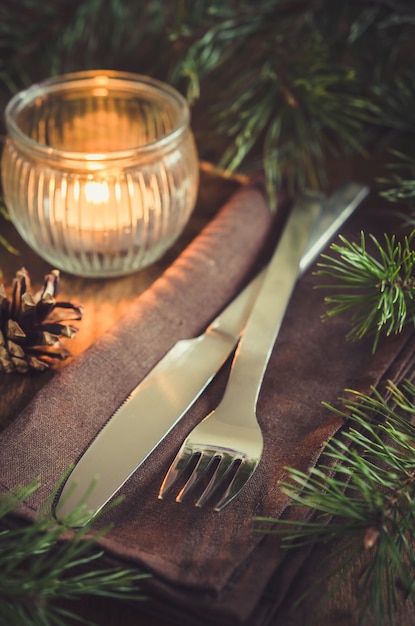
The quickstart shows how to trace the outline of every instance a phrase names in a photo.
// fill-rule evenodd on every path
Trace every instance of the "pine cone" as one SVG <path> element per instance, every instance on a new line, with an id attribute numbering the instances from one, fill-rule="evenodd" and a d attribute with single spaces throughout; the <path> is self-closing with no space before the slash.
<path id="1" fill-rule="evenodd" d="M 80 320 L 82 316 L 82 308 L 69 302 L 63 302 L 55 300 L 59 289 L 59 270 L 53 270 L 45 276 L 43 288 L 36 294 L 32 296 L 29 275 L 24 267 L 17 272 L 13 282 L 11 303 L 7 298 L 4 286 L 0 284 L 0 371 L 7 373 L 16 372 L 25 373 L 31 370 L 45 370 L 58 360 L 63 360 L 71 356 L 61 342 L 61 338 L 73 338 L 78 330 L 71 325 L 62 323 L 69 320 Z"/>

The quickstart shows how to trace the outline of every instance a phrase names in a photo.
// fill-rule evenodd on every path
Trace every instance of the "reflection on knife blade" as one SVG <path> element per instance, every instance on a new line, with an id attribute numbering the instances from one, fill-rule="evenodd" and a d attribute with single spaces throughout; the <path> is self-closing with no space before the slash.
<path id="1" fill-rule="evenodd" d="M 248 318 L 264 275 L 265 269 L 237 296 L 209 326 L 203 334 L 195 338 L 178 341 L 173 347 L 137 386 L 92 442 L 72 471 L 63 487 L 54 510 L 58 519 L 64 519 L 80 506 L 93 518 L 116 493 L 170 431 L 200 395 L 226 361 L 236 345 Z M 300 264 L 301 274 L 309 267 L 343 224 L 368 193 L 368 188 L 356 183 L 348 183 L 323 202 L 321 216 Z"/>

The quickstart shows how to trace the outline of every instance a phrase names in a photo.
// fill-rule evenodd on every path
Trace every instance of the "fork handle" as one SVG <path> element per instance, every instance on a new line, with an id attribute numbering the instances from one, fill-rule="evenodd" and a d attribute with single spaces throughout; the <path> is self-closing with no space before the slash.
<path id="1" fill-rule="evenodd" d="M 256 406 L 263 378 L 291 296 L 300 272 L 300 261 L 306 249 L 311 232 L 320 212 L 321 199 L 312 195 L 303 195 L 298 199 L 291 212 L 268 267 L 262 286 L 235 353 L 228 382 L 221 405 L 225 405 L 226 420 L 230 423 L 238 421 L 238 407 L 246 413 L 251 413 L 254 421 Z"/>

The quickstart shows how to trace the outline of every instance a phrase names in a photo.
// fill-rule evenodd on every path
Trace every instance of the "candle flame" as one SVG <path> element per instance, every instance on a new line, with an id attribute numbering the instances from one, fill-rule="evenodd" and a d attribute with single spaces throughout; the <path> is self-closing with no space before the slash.
<path id="1" fill-rule="evenodd" d="M 108 185 L 106 181 L 99 182 L 95 181 L 90 181 L 85 183 L 85 194 L 86 200 L 90 203 L 97 205 L 108 203 L 110 195 L 109 192 Z"/>

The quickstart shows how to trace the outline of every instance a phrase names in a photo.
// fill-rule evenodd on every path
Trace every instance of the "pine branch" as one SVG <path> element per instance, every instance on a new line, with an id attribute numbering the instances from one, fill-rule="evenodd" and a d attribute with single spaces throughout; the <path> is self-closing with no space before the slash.
<path id="1" fill-rule="evenodd" d="M 11 244 L 5 236 L 1 234 L 1 226 L 0 228 L 0 259 L 1 257 L 1 251 L 4 250 L 13 255 L 19 255 L 19 251 Z M 3 200 L 2 196 L 0 194 L 0 220 L 4 220 L 11 221 L 6 207 Z M 2 270 L 0 265 L 0 281 L 2 280 L 3 274 Z"/>
<path id="2" fill-rule="evenodd" d="M 339 547 L 321 567 L 328 574 L 317 582 L 317 587 L 326 581 L 335 586 L 363 555 L 368 561 L 361 580 L 361 624 L 371 613 L 377 626 L 388 623 L 393 626 L 398 597 L 402 591 L 407 599 L 415 598 L 415 556 L 413 540 L 415 532 L 415 458 L 413 452 L 415 441 L 415 427 L 409 420 L 415 413 L 414 400 L 415 384 L 407 380 L 400 389 L 390 381 L 389 386 L 392 401 L 388 402 L 375 390 L 371 396 L 352 391 L 350 399 L 343 399 L 343 409 L 328 407 L 346 420 L 346 430 L 327 444 L 325 451 L 326 462 L 313 469 L 310 475 L 288 467 L 289 479 L 281 483 L 282 490 L 291 497 L 294 507 L 305 507 L 315 512 L 314 521 L 300 523 L 287 519 L 255 518 L 266 526 L 259 531 L 283 535 L 286 547 L 336 540 Z"/>
<path id="3" fill-rule="evenodd" d="M 324 179 L 323 164 L 326 150 L 337 153 L 343 149 L 362 150 L 363 123 L 371 113 L 371 104 L 364 95 L 359 95 L 359 83 L 355 72 L 345 61 L 342 54 L 333 51 L 331 39 L 327 38 L 320 27 L 319 12 L 314 3 L 294 2 L 261 2 L 244 4 L 224 21 L 213 25 L 189 48 L 179 69 L 189 80 L 188 94 L 190 99 L 201 96 L 201 82 L 210 75 L 216 76 L 216 99 L 211 108 L 217 132 L 223 138 L 227 137 L 227 145 L 219 165 L 234 172 L 238 168 L 253 169 L 260 163 L 265 170 L 270 191 L 281 185 L 283 179 L 288 179 L 291 186 L 320 185 Z M 235 62 L 240 70 L 235 74 Z"/>
<path id="4" fill-rule="evenodd" d="M 100 566 L 104 553 L 96 548 L 97 539 L 105 532 L 92 533 L 91 523 L 86 523 L 85 516 L 81 511 L 76 511 L 66 520 L 67 524 L 59 524 L 42 510 L 33 524 L 10 528 L 6 524 L 6 516 L 29 497 L 39 486 L 38 480 L 29 485 L 17 488 L 14 493 L 0 498 L 0 520 L 4 520 L 0 536 L 0 624 L 10 626 L 21 626 L 25 624 L 44 626 L 65 626 L 71 620 L 83 621 L 74 611 L 62 608 L 59 602 L 63 600 L 75 601 L 83 596 L 101 596 L 124 599 L 139 600 L 143 598 L 137 583 L 148 576 L 132 570 Z M 68 538 L 69 528 L 81 527 Z"/>
<path id="5" fill-rule="evenodd" d="M 390 153 L 395 157 L 395 162 L 389 164 L 389 169 L 395 173 L 390 178 L 384 178 L 379 180 L 387 189 L 381 193 L 388 201 L 395 202 L 412 201 L 415 197 L 415 159 L 411 156 L 395 150 Z M 406 225 L 413 226 L 415 222 L 413 206 L 412 208 L 411 215 L 405 217 Z"/>
<path id="6" fill-rule="evenodd" d="M 332 244 L 330 249 L 338 256 L 321 255 L 323 261 L 318 264 L 317 275 L 327 277 L 336 281 L 331 284 L 318 286 L 334 293 L 325 298 L 328 309 L 323 319 L 327 320 L 337 315 L 352 311 L 352 326 L 347 336 L 350 340 L 360 339 L 367 335 L 374 335 L 373 351 L 375 351 L 382 333 L 387 336 L 401 332 L 405 324 L 415 323 L 415 251 L 411 246 L 415 231 L 401 243 L 393 236 L 384 235 L 384 246 L 373 235 L 369 236 L 375 248 L 375 255 L 367 252 L 364 232 L 359 243 L 349 241 L 340 235 L 341 244 Z"/>
<path id="7" fill-rule="evenodd" d="M 410 63 L 414 26 L 414 13 L 410 6 L 382 1 L 363 2 L 352 0 L 342 3 L 262 0 L 258 2 L 226 3 L 222 11 L 207 11 L 207 2 L 197 3 L 206 9 L 200 11 L 197 19 L 183 29 L 181 43 L 185 52 L 177 70 L 188 80 L 189 99 L 203 98 L 203 88 L 212 76 L 216 94 L 212 109 L 216 129 L 222 138 L 227 137 L 228 146 L 219 165 L 232 171 L 241 168 L 250 171 L 260 164 L 265 171 L 271 196 L 284 179 L 293 186 L 324 185 L 324 167 L 327 156 L 353 150 L 361 151 L 373 126 L 395 128 L 399 119 L 399 130 L 407 132 L 410 121 L 396 109 L 393 117 L 385 104 L 405 82 L 406 73 L 410 71 Z"/>
<path id="8" fill-rule="evenodd" d="M 363 113 L 368 104 L 350 92 L 354 82 L 353 71 L 329 63 L 326 56 L 328 52 L 324 42 L 310 38 L 299 54 L 290 46 L 285 47 L 284 54 L 275 52 L 280 58 L 273 63 L 270 59 L 264 60 L 262 67 L 243 72 L 234 82 L 233 104 L 228 100 L 220 117 L 219 131 L 228 135 L 231 140 L 229 147 L 222 157 L 221 165 L 233 171 L 249 158 L 251 150 L 262 140 L 263 144 L 262 159 L 270 191 L 275 192 L 285 178 L 291 187 L 320 186 L 324 180 L 323 167 L 326 149 L 337 154 L 341 143 L 356 151 L 363 150 L 358 138 L 362 128 Z M 332 142 L 330 135 L 337 138 Z"/>

